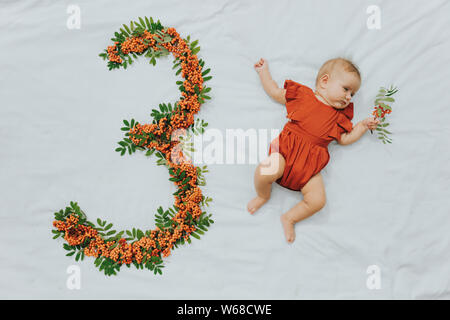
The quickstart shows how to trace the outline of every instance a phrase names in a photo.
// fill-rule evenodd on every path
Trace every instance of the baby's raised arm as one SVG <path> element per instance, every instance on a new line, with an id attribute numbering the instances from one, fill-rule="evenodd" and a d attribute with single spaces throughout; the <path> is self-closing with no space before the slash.
<path id="1" fill-rule="evenodd" d="M 276 101 L 284 105 L 286 102 L 285 97 L 286 89 L 278 87 L 277 83 L 273 80 L 268 69 L 268 65 L 267 61 L 262 58 L 253 66 L 258 73 L 262 84 L 264 89 L 268 95 Z"/>

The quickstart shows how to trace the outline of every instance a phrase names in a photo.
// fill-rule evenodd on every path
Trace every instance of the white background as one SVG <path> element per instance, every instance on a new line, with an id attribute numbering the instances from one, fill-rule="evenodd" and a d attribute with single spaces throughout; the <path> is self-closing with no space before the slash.
<path id="1" fill-rule="evenodd" d="M 449 1 L 197 1 L 4 1 L 0 1 L 0 144 L 0 298 L 13 299 L 311 299 L 450 299 L 449 266 L 450 260 L 448 187 L 450 182 L 449 115 L 449 70 L 450 33 L 448 15 Z M 285 107 L 271 100 L 264 92 L 252 65 L 262 57 L 268 60 L 273 79 L 281 86 L 288 78 L 312 87 L 319 67 L 328 59 L 340 56 L 352 59 L 362 71 L 362 85 L 355 98 L 354 124 L 371 115 L 373 100 L 380 86 L 396 85 L 399 89 L 390 119 L 393 144 L 385 145 L 368 133 L 351 146 L 340 146 L 334 142 L 329 145 L 331 160 L 323 172 L 328 202 L 320 212 L 296 225 L 296 242 L 287 245 L 279 217 L 303 198 L 301 194 L 273 184 L 272 199 L 252 217 L 246 210 L 247 202 L 254 197 L 253 175 L 257 164 L 210 164 L 203 193 L 214 199 L 207 211 L 216 222 L 201 239 L 174 250 L 165 261 L 162 277 L 149 271 L 123 268 L 117 277 L 107 277 L 97 269 L 89 256 L 82 263 L 65 256 L 62 239 L 52 240 L 53 214 L 76 200 L 92 222 L 99 217 L 113 223 L 116 230 L 133 228 L 152 229 L 157 206 L 172 206 L 174 189 L 166 169 L 140 152 L 122 157 L 114 151 L 123 136 L 122 120 L 134 118 L 142 123 L 151 123 L 150 111 L 162 102 L 174 102 L 180 97 L 175 81 L 182 79 L 172 69 L 172 57 L 159 59 L 155 68 L 142 58 L 127 69 L 109 71 L 99 54 L 111 43 L 110 38 L 124 24 L 143 16 L 158 18 L 165 27 L 175 27 L 181 36 L 199 40 L 201 57 L 211 69 L 211 98 L 196 116 L 225 134 L 225 129 L 281 129 L 287 120 Z M 81 290 L 68 290 L 66 269 L 74 263 L 81 269 Z M 81 7 L 81 28 L 71 30 L 66 27 L 68 4 Z M 377 265 L 381 272 L 381 289 L 369 290 L 366 285 L 368 266 Z M 368 6 L 377 4 L 381 11 L 381 30 L 368 30 Z"/>

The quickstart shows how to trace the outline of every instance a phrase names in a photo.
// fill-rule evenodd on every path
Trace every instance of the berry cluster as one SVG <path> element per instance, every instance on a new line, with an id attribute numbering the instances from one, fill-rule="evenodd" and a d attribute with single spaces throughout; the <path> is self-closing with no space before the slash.
<path id="1" fill-rule="evenodd" d="M 201 109 L 198 94 L 203 88 L 202 66 L 184 39 L 183 40 L 174 28 L 160 29 L 155 35 L 145 30 L 138 36 L 131 36 L 122 41 L 115 41 L 114 45 L 107 48 L 107 57 L 109 61 L 122 64 L 124 55 L 143 52 L 150 49 L 155 51 L 162 50 L 159 45 L 173 54 L 181 67 L 181 76 L 184 78 L 182 96 L 176 104 L 178 107 L 167 117 L 163 117 L 151 124 L 135 124 L 129 131 L 130 140 L 137 146 L 158 150 L 164 154 L 171 178 L 179 190 L 175 197 L 174 207 L 178 210 L 171 220 L 173 224 L 169 227 L 148 231 L 136 241 L 129 243 L 123 238 L 106 241 L 93 226 L 80 223 L 75 213 L 68 216 L 62 220 L 55 220 L 53 224 L 60 232 L 64 232 L 64 238 L 71 247 L 84 244 L 83 251 L 86 256 L 103 257 L 110 259 L 118 264 L 142 263 L 153 256 L 169 256 L 174 244 L 181 238 L 188 240 L 191 234 L 197 230 L 195 223 L 202 214 L 200 203 L 204 198 L 200 189 L 197 184 L 197 169 L 190 160 L 184 157 L 177 147 L 179 141 L 172 141 L 168 139 L 175 130 L 189 128 L 194 122 L 194 115 Z"/>
<path id="2" fill-rule="evenodd" d="M 391 110 L 387 109 L 385 109 L 380 105 L 374 107 L 374 111 L 372 113 L 375 117 L 384 118 L 385 114 L 390 114 L 391 112 Z M 379 117 L 379 112 L 382 115 L 380 116 Z"/>

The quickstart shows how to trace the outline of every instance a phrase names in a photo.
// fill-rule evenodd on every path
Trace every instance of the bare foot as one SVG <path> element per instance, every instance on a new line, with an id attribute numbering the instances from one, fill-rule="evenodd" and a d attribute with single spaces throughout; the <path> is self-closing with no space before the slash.
<path id="1" fill-rule="evenodd" d="M 294 227 L 295 223 L 291 221 L 287 218 L 285 214 L 283 214 L 280 218 L 280 219 L 282 223 L 286 239 L 288 243 L 290 243 L 294 242 L 295 238 L 295 231 Z"/>
<path id="2" fill-rule="evenodd" d="M 247 210 L 252 214 L 253 214 L 265 203 L 266 203 L 269 199 L 262 198 L 258 196 L 254 198 L 247 204 Z"/>

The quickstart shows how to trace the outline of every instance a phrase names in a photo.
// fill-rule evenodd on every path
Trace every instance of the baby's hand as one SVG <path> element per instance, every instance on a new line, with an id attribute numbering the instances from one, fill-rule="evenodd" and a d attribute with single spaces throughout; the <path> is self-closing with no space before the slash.
<path id="1" fill-rule="evenodd" d="M 363 124 L 369 129 L 372 130 L 376 129 L 378 125 L 381 122 L 377 119 L 373 118 L 367 118 L 363 120 Z"/>
<path id="2" fill-rule="evenodd" d="M 254 67 L 257 73 L 259 73 L 263 70 L 268 69 L 268 65 L 267 61 L 262 58 L 256 63 L 255 63 Z"/>

